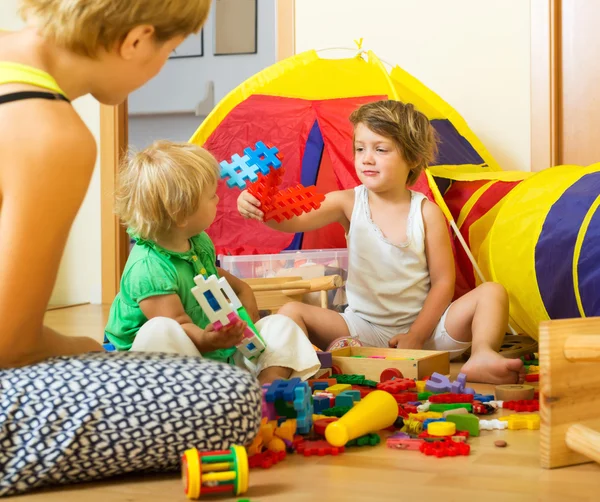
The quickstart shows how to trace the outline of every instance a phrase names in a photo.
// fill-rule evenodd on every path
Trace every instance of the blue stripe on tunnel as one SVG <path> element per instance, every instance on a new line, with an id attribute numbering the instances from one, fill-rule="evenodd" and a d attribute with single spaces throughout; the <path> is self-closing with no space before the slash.
<path id="1" fill-rule="evenodd" d="M 568 188 L 550 209 L 543 224 L 542 230 L 535 248 L 535 269 L 539 290 L 548 315 L 552 319 L 580 317 L 574 290 L 573 273 L 573 261 L 576 239 L 583 220 L 600 191 L 600 172 L 586 174 Z M 579 273 L 579 280 L 587 284 L 587 280 Z M 586 234 L 590 234 L 591 227 Z"/>

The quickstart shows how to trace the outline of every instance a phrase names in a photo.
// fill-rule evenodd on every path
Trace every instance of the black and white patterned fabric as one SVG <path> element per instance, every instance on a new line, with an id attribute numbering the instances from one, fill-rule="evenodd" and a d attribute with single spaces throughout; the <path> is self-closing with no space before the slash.
<path id="1" fill-rule="evenodd" d="M 259 384 L 249 373 L 235 367 L 199 358 L 162 354 L 121 352 L 90 354 L 73 357 L 59 357 L 19 369 L 0 370 L 0 496 L 12 495 L 43 486 L 92 480 L 132 472 L 165 472 L 179 469 L 181 452 L 191 447 L 206 450 L 224 449 L 234 444 L 245 445 L 253 439 L 260 425 L 261 395 Z"/>

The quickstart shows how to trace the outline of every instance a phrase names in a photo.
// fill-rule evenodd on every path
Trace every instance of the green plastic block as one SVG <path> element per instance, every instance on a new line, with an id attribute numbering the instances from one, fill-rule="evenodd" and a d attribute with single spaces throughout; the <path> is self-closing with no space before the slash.
<path id="1" fill-rule="evenodd" d="M 430 404 L 429 411 L 442 412 L 454 409 L 463 408 L 470 412 L 472 411 L 472 404 L 468 403 L 456 403 L 452 404 L 440 403 L 436 403 L 434 404 Z"/>
<path id="2" fill-rule="evenodd" d="M 366 379 L 365 378 L 362 385 L 374 388 L 376 388 L 378 384 L 378 382 Z"/>
<path id="3" fill-rule="evenodd" d="M 337 406 L 321 411 L 321 414 L 325 416 L 333 416 L 339 418 L 345 414 L 353 408 L 351 407 L 340 406 Z"/>
<path id="4" fill-rule="evenodd" d="M 333 375 L 337 382 L 339 384 L 362 385 L 365 380 L 365 375 L 355 375 L 341 374 L 339 375 Z"/>
<path id="5" fill-rule="evenodd" d="M 426 401 L 434 393 L 430 392 L 427 391 L 425 392 L 418 393 L 418 400 L 421 401 Z"/>
<path id="6" fill-rule="evenodd" d="M 352 440 L 348 442 L 345 446 L 374 446 L 380 443 L 381 439 L 379 435 L 375 433 L 371 433 Z"/>
<path id="7" fill-rule="evenodd" d="M 460 415 L 447 415 L 445 421 L 455 423 L 458 431 L 465 431 L 469 432 L 470 436 L 479 436 L 480 432 L 479 423 L 479 419 L 477 416 L 470 414 L 464 414 Z"/>
<path id="8" fill-rule="evenodd" d="M 279 417 L 280 416 L 284 416 L 288 418 L 297 418 L 297 411 L 294 409 L 293 404 L 291 404 L 282 399 L 275 399 L 275 409 Z"/>

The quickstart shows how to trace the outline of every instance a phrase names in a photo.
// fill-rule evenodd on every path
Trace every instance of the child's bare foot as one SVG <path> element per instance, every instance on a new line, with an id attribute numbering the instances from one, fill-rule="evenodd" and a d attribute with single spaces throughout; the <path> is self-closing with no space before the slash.
<path id="1" fill-rule="evenodd" d="M 520 359 L 511 359 L 505 358 L 496 352 L 490 350 L 488 351 L 479 351 L 470 357 L 461 370 L 461 372 L 467 374 L 467 382 L 475 382 L 493 384 L 506 384 L 523 383 L 525 376 L 525 371 L 523 363 Z"/>

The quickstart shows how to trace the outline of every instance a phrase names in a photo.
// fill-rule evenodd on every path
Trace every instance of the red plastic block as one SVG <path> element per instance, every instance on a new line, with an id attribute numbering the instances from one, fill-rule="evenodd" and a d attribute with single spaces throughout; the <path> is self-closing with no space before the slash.
<path id="1" fill-rule="evenodd" d="M 352 388 L 354 390 L 358 390 L 360 393 L 361 399 L 362 399 L 368 395 L 368 394 L 374 390 L 373 388 L 357 385 L 353 385 Z"/>
<path id="2" fill-rule="evenodd" d="M 537 374 L 527 374 L 525 377 L 525 381 L 528 382 L 539 382 L 539 373 L 535 373 Z"/>
<path id="3" fill-rule="evenodd" d="M 383 371 L 380 376 L 380 382 L 383 382 L 388 381 L 394 378 L 397 379 L 403 379 L 403 375 L 401 371 L 399 369 L 395 368 L 388 368 L 384 370 Z"/>
<path id="4" fill-rule="evenodd" d="M 288 188 L 277 193 L 273 199 L 271 208 L 265 215 L 265 221 L 272 219 L 279 223 L 285 219 L 289 219 L 319 208 L 321 203 L 325 200 L 325 195 L 315 192 L 316 186 L 306 187 L 299 184 L 293 187 Z"/>
<path id="5" fill-rule="evenodd" d="M 530 412 L 539 411 L 539 400 L 519 400 L 517 401 L 504 401 L 503 408 L 512 410 L 518 412 Z"/>
<path id="6" fill-rule="evenodd" d="M 473 401 L 473 414 L 480 415 L 487 415 L 495 413 L 495 408 L 490 405 L 486 403 L 482 403 L 478 401 Z"/>
<path id="7" fill-rule="evenodd" d="M 314 432 L 319 435 L 324 437 L 326 428 L 329 424 L 338 420 L 338 418 L 334 417 L 330 417 L 321 419 L 315 421 L 313 426 L 314 428 Z"/>
<path id="8" fill-rule="evenodd" d="M 405 410 L 403 406 L 404 405 L 399 404 L 398 407 L 398 416 L 404 418 L 408 418 L 408 411 Z"/>
<path id="9" fill-rule="evenodd" d="M 335 456 L 339 454 L 344 452 L 345 448 L 343 447 L 335 447 L 331 445 L 324 440 L 320 440 L 318 441 L 304 441 L 298 444 L 296 450 L 299 454 L 303 454 L 305 456 L 310 456 L 315 455 L 320 456 L 331 455 Z"/>
<path id="10" fill-rule="evenodd" d="M 458 394 L 448 393 L 446 394 L 442 394 L 432 395 L 428 398 L 430 403 L 443 403 L 447 404 L 464 403 L 469 403 L 473 402 L 473 395 L 469 394 Z"/>
<path id="11" fill-rule="evenodd" d="M 257 181 L 256 181 L 248 186 L 248 192 L 261 201 L 261 210 L 266 213 L 272 209 L 273 200 L 279 190 L 279 186 L 282 181 L 282 177 L 284 173 L 284 168 L 280 167 L 279 169 L 271 169 L 271 172 L 267 176 L 259 172 Z"/>
<path id="12" fill-rule="evenodd" d="M 275 452 L 268 450 L 248 457 L 248 463 L 250 468 L 260 467 L 264 469 L 267 469 L 283 460 L 286 456 L 286 452 L 284 451 Z"/>
<path id="13" fill-rule="evenodd" d="M 390 380 L 377 384 L 377 389 L 386 391 L 392 394 L 396 394 L 403 391 L 417 387 L 414 381 L 410 379 L 396 379 L 394 380 Z"/>
<path id="14" fill-rule="evenodd" d="M 403 404 L 399 404 L 399 408 L 402 407 L 405 412 L 408 413 L 418 413 L 417 406 L 415 405 Z"/>
<path id="15" fill-rule="evenodd" d="M 431 456 L 433 455 L 439 458 L 448 456 L 469 455 L 470 451 L 470 446 L 467 444 L 450 440 L 446 440 L 430 443 L 423 443 L 420 447 L 420 451 L 426 455 Z"/>
<path id="16" fill-rule="evenodd" d="M 392 395 L 395 399 L 397 403 L 401 404 L 405 404 L 405 403 L 418 401 L 418 397 L 417 393 L 411 392 L 401 392 L 403 393 L 396 394 L 392 394 Z"/>

